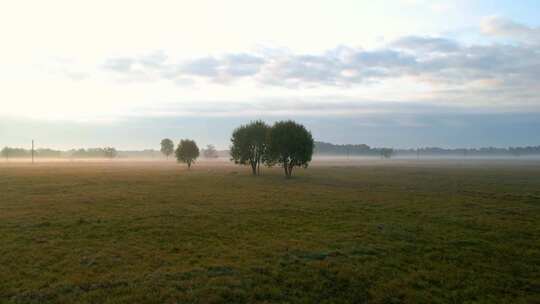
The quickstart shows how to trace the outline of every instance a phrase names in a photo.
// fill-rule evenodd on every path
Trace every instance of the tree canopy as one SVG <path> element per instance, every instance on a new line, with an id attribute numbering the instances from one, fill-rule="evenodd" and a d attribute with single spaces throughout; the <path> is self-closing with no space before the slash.
<path id="1" fill-rule="evenodd" d="M 167 158 L 174 153 L 174 144 L 172 140 L 168 138 L 166 138 L 161 141 L 161 148 L 160 150 Z"/>
<path id="2" fill-rule="evenodd" d="M 293 121 L 279 121 L 281 122 L 276 122 L 270 130 L 268 152 L 265 157 L 265 160 L 268 165 L 272 165 L 277 163 L 283 166 L 287 178 L 291 178 L 293 167 L 298 166 L 307 167 L 311 160 L 314 148 L 314 141 L 312 135 L 304 126 Z"/>
<path id="3" fill-rule="evenodd" d="M 188 139 L 184 139 L 182 140 L 181 140 L 175 152 L 176 156 L 178 162 L 182 162 L 188 164 L 188 170 L 198 157 L 199 155 L 199 149 L 195 141 Z"/>
<path id="4" fill-rule="evenodd" d="M 208 144 L 205 149 L 202 150 L 203 156 L 206 158 L 218 158 L 219 155 L 218 154 L 217 150 L 216 150 L 214 145 L 210 144 Z"/>
<path id="5" fill-rule="evenodd" d="M 394 150 L 391 148 L 381 148 L 380 151 L 381 151 L 381 155 L 383 158 L 387 158 L 387 159 L 391 158 L 394 153 Z"/>
<path id="6" fill-rule="evenodd" d="M 2 157 L 4 157 L 7 159 L 11 157 L 28 157 L 30 154 L 30 152 L 24 149 L 20 148 L 18 148 L 4 147 L 1 152 Z"/>
<path id="7" fill-rule="evenodd" d="M 242 125 L 234 130 L 231 139 L 231 146 L 230 151 L 231 159 L 237 164 L 250 165 L 252 170 L 252 174 L 256 175 L 260 174 L 260 166 L 266 154 L 268 141 L 269 126 L 262 121 L 254 121 L 246 125 Z"/>
<path id="8" fill-rule="evenodd" d="M 115 158 L 118 154 L 117 150 L 115 148 L 111 147 L 107 147 L 103 149 L 103 153 L 106 158 L 111 158 L 109 159 Z"/>

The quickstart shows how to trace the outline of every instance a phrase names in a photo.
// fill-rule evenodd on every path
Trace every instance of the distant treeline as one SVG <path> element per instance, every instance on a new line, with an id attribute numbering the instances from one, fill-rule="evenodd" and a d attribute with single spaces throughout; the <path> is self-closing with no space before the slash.
<path id="1" fill-rule="evenodd" d="M 7 158 L 26 158 L 32 156 L 32 151 L 20 148 L 4 147 L 0 153 L 2 157 Z M 58 158 L 62 156 L 63 152 L 61 151 L 49 149 L 44 149 L 40 148 L 34 150 L 34 157 L 54 158 Z"/>
<path id="2" fill-rule="evenodd" d="M 382 156 L 386 157 L 401 156 L 411 157 L 422 156 L 454 156 L 458 157 L 469 156 L 540 156 L 540 146 L 515 147 L 503 148 L 490 147 L 467 149 L 460 148 L 452 149 L 448 149 L 436 147 L 426 147 L 414 149 L 373 148 L 365 144 L 346 144 L 342 145 L 316 141 L 314 155 L 351 156 L 374 156 L 378 157 Z M 39 148 L 34 150 L 34 157 L 39 158 L 165 158 L 159 150 L 147 149 L 148 150 L 118 151 L 110 146 L 104 148 L 73 149 L 64 151 L 45 148 Z M 27 158 L 31 157 L 31 150 L 19 148 L 5 147 L 0 151 L 0 155 L 4 158 Z M 216 152 L 219 157 L 229 157 L 229 152 L 226 150 L 220 150 Z M 203 148 L 202 153 L 206 152 Z"/>
<path id="3" fill-rule="evenodd" d="M 34 157 L 39 158 L 114 158 L 118 156 L 118 152 L 115 148 L 109 147 L 103 148 L 75 149 L 66 151 L 56 150 L 45 148 L 39 148 L 34 150 Z M 11 158 L 28 158 L 32 156 L 32 150 L 19 148 L 4 147 L 0 152 L 1 156 L 8 159 Z"/>
<path id="4" fill-rule="evenodd" d="M 376 148 L 372 148 L 365 144 L 347 144 L 341 145 L 315 141 L 315 145 L 314 154 L 323 155 L 348 155 L 352 156 L 356 155 L 360 155 L 364 156 L 373 155 L 373 156 L 380 155 L 380 150 Z"/>
<path id="5" fill-rule="evenodd" d="M 540 155 L 540 146 L 529 146 L 525 147 L 519 147 L 499 148 L 491 147 L 464 149 L 466 148 L 447 149 L 435 147 L 426 147 L 415 149 L 391 149 L 393 156 L 474 156 L 519 156 Z M 373 148 L 365 144 L 348 144 L 340 145 L 323 142 L 315 142 L 315 154 L 320 155 L 365 156 L 379 156 L 391 148 Z"/>
<path id="6" fill-rule="evenodd" d="M 465 149 L 446 149 L 435 147 L 430 147 L 415 149 L 404 149 L 396 150 L 396 154 L 401 155 L 412 155 L 441 156 L 449 155 L 450 156 L 516 156 L 514 157 L 523 156 L 540 155 L 540 146 L 529 146 L 525 147 L 513 147 L 503 148 L 489 147 Z"/>

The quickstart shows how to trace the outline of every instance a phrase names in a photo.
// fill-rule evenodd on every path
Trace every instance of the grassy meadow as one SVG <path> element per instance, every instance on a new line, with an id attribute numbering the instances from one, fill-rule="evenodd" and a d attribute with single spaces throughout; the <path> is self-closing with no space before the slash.
<path id="1" fill-rule="evenodd" d="M 250 177 L 249 168 L 217 163 L 198 163 L 190 170 L 173 162 L 137 162 L 114 161 L 90 162 L 0 163 L 0 303 L 405 303 L 540 303 L 540 162 L 513 163 L 409 162 L 392 161 L 316 163 L 306 170 L 296 168 L 293 179 L 285 180 L 281 169 L 264 169 L 261 177 Z"/>

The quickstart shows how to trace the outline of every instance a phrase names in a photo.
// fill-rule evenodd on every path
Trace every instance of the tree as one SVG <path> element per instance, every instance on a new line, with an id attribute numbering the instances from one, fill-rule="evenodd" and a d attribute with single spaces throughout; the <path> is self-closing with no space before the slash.
<path id="1" fill-rule="evenodd" d="M 6 158 L 6 160 L 10 158 L 17 158 L 28 157 L 30 156 L 29 151 L 21 148 L 18 148 L 4 147 L 1 152 L 2 156 Z"/>
<path id="2" fill-rule="evenodd" d="M 510 148 L 508 149 L 511 154 L 516 157 L 520 157 L 521 155 L 521 148 L 508 147 Z"/>
<path id="3" fill-rule="evenodd" d="M 10 155 L 10 148 L 8 147 L 4 147 L 1 151 L 1 155 L 7 159 L 5 160 L 8 160 Z"/>
<path id="4" fill-rule="evenodd" d="M 262 121 L 255 121 L 246 125 L 242 125 L 234 130 L 231 139 L 232 144 L 230 150 L 231 159 L 237 164 L 250 165 L 252 170 L 252 174 L 256 175 L 260 174 L 260 166 L 267 151 L 269 127 Z"/>
<path id="5" fill-rule="evenodd" d="M 168 157 L 174 153 L 174 144 L 172 140 L 167 138 L 166 138 L 161 141 L 161 151 L 166 157 L 168 160 Z"/>
<path id="6" fill-rule="evenodd" d="M 218 156 L 218 154 L 214 146 L 210 144 L 205 147 L 207 148 L 203 150 L 203 156 L 206 158 L 217 158 Z"/>
<path id="7" fill-rule="evenodd" d="M 47 148 L 40 148 L 35 151 L 37 157 L 50 158 L 59 158 L 62 156 L 62 152 L 58 150 L 55 150 Z"/>
<path id="8" fill-rule="evenodd" d="M 276 163 L 281 164 L 284 169 L 286 178 L 290 178 L 292 175 L 292 171 L 295 166 L 300 166 L 306 168 L 312 157 L 314 148 L 314 141 L 311 134 L 304 126 L 293 121 L 281 121 L 274 124 L 270 131 L 268 151 L 265 157 L 265 162 L 270 166 Z"/>
<path id="9" fill-rule="evenodd" d="M 116 149 L 112 147 L 105 147 L 107 148 L 103 148 L 103 154 L 106 158 L 110 158 L 111 159 L 116 157 L 117 155 L 118 154 Z"/>
<path id="10" fill-rule="evenodd" d="M 384 158 L 389 159 L 393 156 L 394 152 L 395 151 L 391 148 L 381 148 L 380 153 L 381 151 L 381 157 Z"/>
<path id="11" fill-rule="evenodd" d="M 196 144 L 195 141 L 187 139 L 182 139 L 184 140 L 181 140 L 175 152 L 176 156 L 178 162 L 182 162 L 187 164 L 189 170 L 191 166 L 199 156 L 199 149 Z"/>

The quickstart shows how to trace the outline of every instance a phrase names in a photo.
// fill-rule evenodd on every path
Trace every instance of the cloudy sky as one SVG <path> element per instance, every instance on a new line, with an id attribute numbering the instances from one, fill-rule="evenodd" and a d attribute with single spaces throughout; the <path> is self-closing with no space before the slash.
<path id="1" fill-rule="evenodd" d="M 417 0 L 373 1 L 346 0 L 320 1 L 315 0 L 275 1 L 28 1 L 0 1 L 0 145 L 25 146 L 34 138 L 41 147 L 66 148 L 112 145 L 122 149 L 157 148 L 161 138 L 193 138 L 201 144 L 212 143 L 223 149 L 227 147 L 230 133 L 238 124 L 261 118 L 269 122 L 293 118 L 307 125 L 317 140 L 339 143 L 366 143 L 373 146 L 409 147 L 426 146 L 462 147 L 527 145 L 540 145 L 540 3 L 536 0 L 506 1 L 439 1 Z"/>

